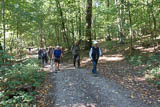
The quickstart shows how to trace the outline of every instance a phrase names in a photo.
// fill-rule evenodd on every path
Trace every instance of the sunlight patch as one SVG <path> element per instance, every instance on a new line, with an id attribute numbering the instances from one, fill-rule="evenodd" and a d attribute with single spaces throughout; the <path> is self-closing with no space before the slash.
<path id="1" fill-rule="evenodd" d="M 100 57 L 100 60 L 111 61 L 120 61 L 124 60 L 124 57 L 122 55 L 118 54 L 114 55 Z"/>
<path id="2" fill-rule="evenodd" d="M 96 107 L 96 104 L 92 103 L 94 104 L 73 104 L 72 107 Z M 64 107 L 71 107 L 69 106 L 63 105 L 65 106 L 61 106 Z"/>

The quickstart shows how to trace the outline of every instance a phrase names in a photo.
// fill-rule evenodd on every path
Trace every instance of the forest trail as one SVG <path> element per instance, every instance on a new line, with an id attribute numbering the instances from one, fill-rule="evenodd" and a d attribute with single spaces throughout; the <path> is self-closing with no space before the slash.
<path id="1" fill-rule="evenodd" d="M 51 83 L 53 86 L 48 95 L 48 96 L 52 101 L 50 102 L 54 103 L 49 106 L 52 107 L 159 107 L 155 105 L 147 105 L 143 103 L 143 102 L 136 98 L 132 98 L 132 92 L 131 92 L 125 88 L 118 84 L 106 78 L 99 74 L 96 78 L 91 72 L 91 71 L 84 69 L 74 69 L 71 64 L 62 64 L 61 67 L 61 71 L 57 73 L 51 72 L 50 76 L 51 78 Z M 50 66 L 46 66 L 46 70 L 50 70 L 49 69 Z"/>

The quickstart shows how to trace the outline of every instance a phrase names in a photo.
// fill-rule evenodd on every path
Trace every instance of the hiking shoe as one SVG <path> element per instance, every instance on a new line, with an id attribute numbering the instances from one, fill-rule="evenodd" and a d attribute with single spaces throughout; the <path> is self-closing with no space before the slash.
<path id="1" fill-rule="evenodd" d="M 96 74 L 94 74 L 94 77 L 98 77 L 98 75 Z"/>

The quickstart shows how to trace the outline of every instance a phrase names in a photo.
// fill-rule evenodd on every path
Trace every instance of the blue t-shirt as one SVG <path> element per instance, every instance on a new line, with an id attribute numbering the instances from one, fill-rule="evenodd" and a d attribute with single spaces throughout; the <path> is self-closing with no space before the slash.
<path id="1" fill-rule="evenodd" d="M 56 58 L 60 58 L 62 51 L 60 50 L 56 50 L 58 49 L 54 50 L 54 55 Z"/>

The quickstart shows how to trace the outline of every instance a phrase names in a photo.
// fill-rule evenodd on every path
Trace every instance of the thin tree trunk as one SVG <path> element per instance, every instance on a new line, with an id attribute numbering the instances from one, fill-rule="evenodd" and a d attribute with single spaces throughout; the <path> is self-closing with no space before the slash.
<path id="1" fill-rule="evenodd" d="M 124 24 L 123 19 L 123 10 L 124 12 L 123 7 L 123 0 L 119 1 L 120 3 L 120 8 L 118 18 L 117 17 L 118 23 L 118 36 L 120 40 L 120 43 L 124 43 L 124 37 L 122 29 L 123 29 L 123 22 Z M 116 1 L 117 4 L 115 5 L 118 5 L 118 2 Z"/>
<path id="2" fill-rule="evenodd" d="M 110 41 L 111 41 L 111 38 L 109 26 L 107 26 L 107 33 L 108 31 L 107 38 L 106 39 Z M 110 1 L 108 0 L 106 2 L 107 9 L 108 8 L 109 10 L 110 5 Z M 109 21 L 109 15 L 107 13 L 107 21 Z"/>
<path id="3" fill-rule="evenodd" d="M 91 33 L 92 27 L 91 28 L 92 22 L 92 0 L 87 0 L 87 10 L 86 23 L 86 37 L 87 41 L 86 39 L 86 44 L 85 48 L 88 49 L 92 46 L 92 31 Z"/>
<path id="4" fill-rule="evenodd" d="M 81 13 L 80 0 L 79 2 L 79 12 L 78 10 L 79 16 L 79 42 L 81 39 L 82 31 L 81 28 L 82 30 L 81 26 L 82 18 L 81 20 L 82 15 L 81 17 Z"/>
<path id="5" fill-rule="evenodd" d="M 4 46 L 3 49 L 5 53 L 6 43 L 6 29 L 5 24 L 6 26 L 5 19 L 5 2 L 6 1 L 2 0 L 2 11 L 3 25 L 3 32 L 4 40 L 4 44 L 3 42 Z"/>
<path id="6" fill-rule="evenodd" d="M 154 45 L 154 51 L 156 51 L 155 45 L 156 39 L 157 34 L 156 33 L 157 25 L 156 18 L 153 11 L 154 4 L 154 0 L 152 0 L 152 9 L 151 7 L 152 11 L 151 9 L 152 13 L 151 12 L 152 16 L 153 24 L 154 25 L 153 29 L 152 33 L 153 31 L 152 35 L 153 33 L 154 43 L 153 41 Z M 158 41 L 157 43 L 157 48 L 158 46 Z"/>
<path id="7" fill-rule="evenodd" d="M 133 34 L 132 23 L 132 19 L 130 7 L 130 2 L 128 0 L 128 4 L 129 8 L 128 6 L 129 10 L 128 8 L 129 14 L 129 18 L 130 26 L 129 30 L 130 28 L 130 54 L 132 54 L 133 46 Z"/>
<path id="8" fill-rule="evenodd" d="M 60 43 L 59 32 L 59 28 L 55 25 L 56 39 L 57 37 L 56 42 L 56 44 L 59 44 Z"/>
<path id="9" fill-rule="evenodd" d="M 71 22 L 71 26 L 72 30 L 71 28 L 72 38 L 72 42 L 74 43 L 75 42 L 75 38 L 74 29 L 74 25 L 73 24 L 75 23 Z"/>
<path id="10" fill-rule="evenodd" d="M 43 48 L 43 38 L 42 33 L 42 29 L 39 29 L 40 35 L 40 47 Z"/>

